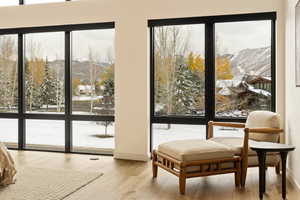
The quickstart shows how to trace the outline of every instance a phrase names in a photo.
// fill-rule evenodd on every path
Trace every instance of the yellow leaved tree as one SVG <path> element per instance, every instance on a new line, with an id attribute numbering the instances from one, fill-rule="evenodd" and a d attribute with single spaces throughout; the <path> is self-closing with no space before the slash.
<path id="1" fill-rule="evenodd" d="M 225 56 L 221 57 L 222 56 L 217 56 L 216 61 L 216 72 L 217 80 L 231 80 L 233 78 L 232 69 L 231 63 L 229 58 Z"/>

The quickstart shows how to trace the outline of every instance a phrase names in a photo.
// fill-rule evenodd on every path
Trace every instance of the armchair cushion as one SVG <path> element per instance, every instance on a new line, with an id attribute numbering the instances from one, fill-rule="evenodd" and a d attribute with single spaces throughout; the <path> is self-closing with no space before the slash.
<path id="1" fill-rule="evenodd" d="M 250 129 L 253 128 L 280 128 L 280 118 L 279 114 L 273 112 L 267 111 L 254 111 L 249 114 L 249 115 L 246 122 L 246 126 L 245 127 Z M 249 139 L 259 141 L 274 142 L 278 142 L 279 138 L 279 134 L 261 133 L 251 133 L 250 131 L 249 135 Z"/>
<path id="2" fill-rule="evenodd" d="M 168 142 L 159 145 L 158 148 L 158 152 L 160 152 L 170 156 L 178 160 L 183 161 L 195 161 L 211 159 L 226 158 L 230 158 L 234 156 L 234 154 L 233 150 L 229 147 L 225 145 L 209 140 L 191 139 L 193 140 L 180 140 Z"/>
<path id="3" fill-rule="evenodd" d="M 236 155 L 240 156 L 242 151 L 243 143 L 243 138 L 235 137 L 218 137 L 209 139 L 211 141 L 217 142 L 217 143 L 225 145 L 229 147 L 234 151 L 235 155 Z M 255 143 L 257 141 L 251 140 L 249 140 L 248 159 L 248 165 L 251 166 L 257 166 L 258 164 L 258 160 L 257 153 L 250 148 L 251 144 Z M 276 165 L 280 161 L 280 157 L 278 153 L 268 152 L 266 158 L 266 164 L 270 166 L 272 166 Z"/>
<path id="4" fill-rule="evenodd" d="M 212 138 L 208 140 L 213 141 L 217 143 L 225 145 L 231 148 L 231 149 L 235 154 L 236 155 L 241 155 L 242 150 L 243 146 L 243 143 L 244 139 L 239 137 L 214 137 L 216 138 Z M 256 155 L 256 152 L 252 150 L 249 148 L 248 153 L 248 155 Z M 255 141 L 249 140 L 249 146 L 250 148 L 251 143 Z"/>

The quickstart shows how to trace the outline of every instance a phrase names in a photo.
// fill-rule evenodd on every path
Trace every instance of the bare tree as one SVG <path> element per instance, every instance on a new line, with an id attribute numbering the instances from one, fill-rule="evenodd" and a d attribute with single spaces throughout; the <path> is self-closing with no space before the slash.
<path id="1" fill-rule="evenodd" d="M 35 93 L 35 89 L 39 86 L 35 84 L 39 81 L 35 80 L 37 77 L 37 70 L 41 68 L 40 65 L 44 63 L 38 58 L 41 57 L 41 46 L 39 43 L 35 42 L 32 39 L 25 43 L 27 44 L 26 49 L 27 54 L 26 57 L 27 59 L 25 65 L 27 69 L 25 69 L 26 71 L 26 83 L 27 81 L 26 90 L 27 102 L 26 102 L 29 107 L 29 111 L 32 111 L 34 103 L 37 101 Z"/>
<path id="2" fill-rule="evenodd" d="M 1 82 L 1 88 L 0 86 L 1 92 L 2 100 L 1 102 L 2 106 L 11 110 L 16 103 L 16 99 L 17 77 L 17 64 L 16 59 L 17 55 L 16 50 L 16 41 L 13 37 L 9 36 L 1 36 L 0 39 L 0 72 L 2 81 Z"/>
<path id="3" fill-rule="evenodd" d="M 93 52 L 92 48 L 89 48 L 89 84 L 90 90 L 89 88 L 91 98 L 90 103 L 90 113 L 92 113 L 93 112 L 94 102 L 96 95 L 95 90 L 96 86 L 97 72 L 97 61 L 96 57 L 95 52 Z"/>
<path id="4" fill-rule="evenodd" d="M 174 89 L 176 78 L 177 62 L 180 58 L 184 57 L 188 49 L 189 43 L 188 39 L 188 35 L 182 27 L 174 26 L 164 26 L 155 28 L 155 70 L 157 79 L 155 82 L 155 88 L 162 91 L 157 96 L 156 100 L 166 105 L 166 114 L 171 114 L 174 112 L 173 103 Z"/>

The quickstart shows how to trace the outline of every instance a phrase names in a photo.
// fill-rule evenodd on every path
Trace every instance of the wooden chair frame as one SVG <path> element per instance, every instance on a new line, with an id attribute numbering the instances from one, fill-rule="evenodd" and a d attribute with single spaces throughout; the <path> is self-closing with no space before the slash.
<path id="1" fill-rule="evenodd" d="M 181 194 L 185 194 L 185 187 L 187 178 L 200 177 L 220 174 L 233 173 L 235 174 L 235 183 L 236 187 L 240 187 L 241 175 L 241 160 L 240 156 L 235 156 L 230 158 L 214 159 L 209 160 L 191 161 L 181 161 L 171 157 L 163 153 L 154 150 L 152 154 L 153 155 L 152 159 L 152 163 L 153 177 L 156 178 L 158 173 L 158 167 L 159 167 L 173 174 L 179 178 L 179 189 Z M 221 168 L 221 164 L 225 163 L 233 163 L 233 168 Z M 199 167 L 199 170 L 190 172 L 186 169 L 189 167 L 193 167 L 194 166 Z"/>
<path id="2" fill-rule="evenodd" d="M 243 128 L 244 130 L 244 135 L 243 146 L 241 152 L 241 186 L 244 187 L 245 185 L 247 172 L 247 168 L 250 167 L 256 167 L 259 165 L 254 165 L 248 166 L 248 159 L 249 139 L 249 133 L 258 133 L 275 134 L 279 134 L 283 132 L 283 129 L 271 128 L 245 128 L 245 123 L 240 123 L 222 122 L 218 122 L 210 121 L 208 124 L 208 139 L 213 138 L 213 127 L 216 126 L 226 127 L 237 128 Z M 280 162 L 279 162 L 274 166 L 270 165 L 266 167 L 276 167 L 276 173 L 279 174 L 280 172 Z M 278 144 L 281 141 L 277 140 Z"/>

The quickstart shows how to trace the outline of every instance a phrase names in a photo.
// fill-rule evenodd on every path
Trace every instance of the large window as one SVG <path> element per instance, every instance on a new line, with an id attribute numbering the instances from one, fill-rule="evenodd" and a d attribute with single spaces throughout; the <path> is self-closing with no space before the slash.
<path id="1" fill-rule="evenodd" d="M 114 115 L 114 53 L 113 49 L 114 43 L 114 30 L 110 29 L 105 30 L 94 30 L 74 31 L 72 34 L 72 110 L 73 114 L 111 115 Z"/>
<path id="2" fill-rule="evenodd" d="M 64 104 L 65 100 L 64 95 L 64 74 L 65 70 L 64 65 L 65 65 L 64 54 L 64 32 L 55 32 L 51 33 L 34 33 L 25 35 L 25 75 L 25 92 L 26 112 L 31 113 L 64 113 Z"/>
<path id="3" fill-rule="evenodd" d="M 264 21 L 256 21 L 217 23 L 215 25 L 215 42 L 216 40 L 215 51 L 216 91 L 216 116 L 221 117 L 246 117 L 248 113 L 254 110 L 271 110 L 271 86 L 272 82 L 271 71 L 271 20 Z"/>
<path id="4" fill-rule="evenodd" d="M 205 128 L 186 124 L 205 125 L 211 120 L 218 121 L 244 121 L 250 112 L 254 110 L 268 110 L 275 111 L 275 27 L 276 13 L 258 13 L 252 14 L 175 19 L 149 20 L 151 39 L 151 99 L 152 146 L 156 146 L 165 140 L 163 136 L 165 131 L 167 138 L 178 139 L 190 138 L 195 133 L 194 138 L 201 138 L 206 132 Z M 224 135 L 225 129 L 217 129 L 217 135 Z M 160 123 L 165 129 L 158 128 Z M 183 127 L 189 127 L 187 132 Z"/>
<path id="5" fill-rule="evenodd" d="M 72 152 L 80 152 L 112 154 L 114 147 L 114 29 L 114 23 L 99 23 L 95 24 L 87 24 L 41 27 L 0 30 L 0 123 L 3 128 L 0 136 L 0 140 L 12 147 L 18 146 L 19 149 L 33 149 Z"/>
<path id="6" fill-rule="evenodd" d="M 199 115 L 203 116 L 205 113 L 205 101 L 204 97 L 205 87 L 205 60 L 204 27 L 203 23 L 198 25 L 187 25 L 167 26 L 155 27 L 154 32 L 155 40 L 154 45 L 155 89 L 155 116 L 190 116 Z"/>
<path id="7" fill-rule="evenodd" d="M 0 35 L 0 112 L 17 112 L 18 110 L 18 58 L 18 54 L 17 35 Z"/>

